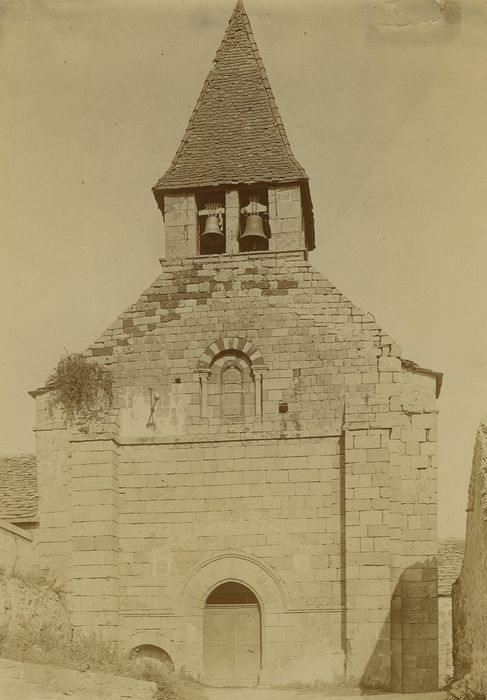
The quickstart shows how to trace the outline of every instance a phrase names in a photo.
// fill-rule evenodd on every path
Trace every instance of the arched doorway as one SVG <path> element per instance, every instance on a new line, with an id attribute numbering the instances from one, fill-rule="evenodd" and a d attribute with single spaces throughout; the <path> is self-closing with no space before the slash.
<path id="1" fill-rule="evenodd" d="M 254 593 L 248 587 L 236 582 L 227 582 L 215 588 L 207 598 L 204 613 L 204 666 L 206 683 L 217 686 L 252 686 L 257 685 L 261 666 L 261 612 L 259 603 Z"/>

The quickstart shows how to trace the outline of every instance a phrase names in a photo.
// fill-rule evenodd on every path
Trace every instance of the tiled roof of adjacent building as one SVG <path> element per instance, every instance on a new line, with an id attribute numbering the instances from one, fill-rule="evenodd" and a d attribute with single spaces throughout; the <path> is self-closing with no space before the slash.
<path id="1" fill-rule="evenodd" d="M 463 539 L 451 538 L 440 539 L 438 554 L 438 591 L 439 595 L 451 595 L 452 586 L 460 574 L 463 559 L 465 543 Z"/>
<path id="2" fill-rule="evenodd" d="M 37 521 L 38 511 L 37 470 L 35 455 L 23 455 L 14 456 L 0 456 L 0 518 L 12 523 Z"/>
<path id="3" fill-rule="evenodd" d="M 216 186 L 226 184 L 243 184 L 303 181 L 307 187 L 307 175 L 292 153 L 252 31 L 245 9 L 239 0 L 233 13 L 211 70 L 206 80 L 181 144 L 170 167 L 153 188 L 155 196 L 169 190 Z"/>

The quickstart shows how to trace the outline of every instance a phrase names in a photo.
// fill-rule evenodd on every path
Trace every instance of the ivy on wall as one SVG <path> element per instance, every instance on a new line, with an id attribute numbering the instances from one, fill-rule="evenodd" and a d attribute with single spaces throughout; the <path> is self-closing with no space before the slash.
<path id="1" fill-rule="evenodd" d="M 52 405 L 60 407 L 68 423 L 73 424 L 82 422 L 87 423 L 95 421 L 103 417 L 112 402 L 113 397 L 112 388 L 112 378 L 110 372 L 96 361 L 88 360 L 86 356 L 80 353 L 67 353 L 60 358 L 55 370 L 49 375 L 47 382 L 48 386 L 52 387 L 51 398 Z"/>

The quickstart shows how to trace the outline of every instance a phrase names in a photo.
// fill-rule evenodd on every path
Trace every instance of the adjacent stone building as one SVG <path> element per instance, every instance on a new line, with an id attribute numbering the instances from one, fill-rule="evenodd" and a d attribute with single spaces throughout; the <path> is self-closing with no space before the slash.
<path id="1" fill-rule="evenodd" d="M 467 689 L 470 693 L 468 697 L 485 698 L 487 693 L 487 419 L 483 420 L 478 429 L 474 451 L 468 498 L 465 549 L 463 563 L 460 576 L 453 588 L 453 647 L 454 679 L 456 683 L 452 697 L 459 698 L 467 697 Z"/>
<path id="2" fill-rule="evenodd" d="M 292 153 L 243 5 L 239 0 L 174 160 L 152 191 L 164 218 L 166 255 L 159 278 L 88 348 L 87 355 L 107 367 L 114 381 L 114 401 L 107 421 L 78 430 L 68 428 L 49 402 L 50 387 L 31 392 L 37 401 L 36 430 L 40 504 L 39 549 L 43 563 L 66 576 L 74 625 L 162 659 L 213 685 L 250 685 L 345 678 L 407 692 L 437 688 L 437 407 L 442 375 L 404 359 L 396 342 L 309 263 L 307 254 L 316 246 L 309 180 Z"/>

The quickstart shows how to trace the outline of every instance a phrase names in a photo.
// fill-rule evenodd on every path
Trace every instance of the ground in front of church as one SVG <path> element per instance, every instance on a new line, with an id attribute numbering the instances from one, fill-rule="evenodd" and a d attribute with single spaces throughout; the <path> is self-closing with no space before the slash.
<path id="1" fill-rule="evenodd" d="M 446 700 L 446 692 L 442 691 L 429 693 L 416 693 L 410 694 L 390 693 L 374 694 L 364 690 L 340 687 L 329 687 L 331 688 L 318 690 L 310 689 L 296 689 L 236 688 L 205 688 L 204 690 L 207 700 L 344 700 L 361 697 L 365 697 L 369 700 L 404 700 L 406 696 L 408 700 Z"/>

